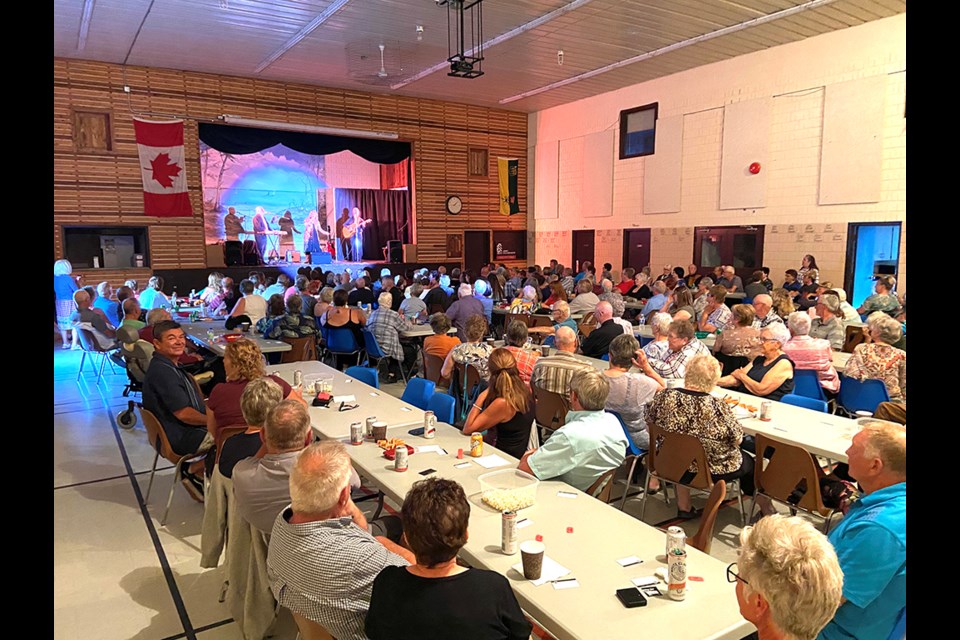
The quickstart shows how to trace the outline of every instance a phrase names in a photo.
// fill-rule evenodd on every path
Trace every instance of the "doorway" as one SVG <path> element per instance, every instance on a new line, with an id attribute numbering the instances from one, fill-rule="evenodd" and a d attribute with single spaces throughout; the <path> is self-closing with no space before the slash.
<path id="1" fill-rule="evenodd" d="M 753 272 L 762 266 L 763 254 L 764 225 L 751 225 L 749 226 L 714 227 L 695 227 L 694 260 L 700 274 L 710 274 L 713 268 L 719 265 L 732 265 L 737 275 L 746 282 Z"/>
<path id="2" fill-rule="evenodd" d="M 625 229 L 623 237 L 623 261 L 622 268 L 632 267 L 638 272 L 645 266 L 650 265 L 650 253 L 651 231 L 648 227 L 648 229 Z"/>
<path id="3" fill-rule="evenodd" d="M 482 266 L 490 262 L 490 231 L 464 231 L 464 268 L 476 274 Z"/>
<path id="4" fill-rule="evenodd" d="M 898 276 L 901 222 L 889 222 L 887 223 L 849 223 L 847 239 L 847 260 L 844 276 L 844 286 L 848 302 L 855 308 L 859 308 L 865 299 L 874 292 L 874 282 L 877 277 L 887 275 Z"/>
<path id="5" fill-rule="evenodd" d="M 595 244 L 595 230 L 574 230 L 572 238 L 573 245 L 572 250 L 573 267 L 575 272 L 579 272 L 584 261 L 589 261 L 594 264 Z"/>

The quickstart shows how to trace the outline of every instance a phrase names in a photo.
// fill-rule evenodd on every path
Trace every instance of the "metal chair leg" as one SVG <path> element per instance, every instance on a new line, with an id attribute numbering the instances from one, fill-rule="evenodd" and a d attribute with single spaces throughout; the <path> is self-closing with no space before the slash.
<path id="1" fill-rule="evenodd" d="M 758 496 L 761 495 L 759 489 L 756 489 L 753 498 L 749 515 L 749 521 L 752 521 L 755 512 L 758 505 L 757 500 Z"/>
<path id="2" fill-rule="evenodd" d="M 169 493 L 165 511 L 160 523 L 161 526 L 164 526 L 171 506 L 174 493 L 181 471 L 182 466 L 187 457 L 185 457 L 180 459 L 174 469 L 174 476 Z"/>
<path id="3" fill-rule="evenodd" d="M 641 501 L 640 520 L 643 521 L 645 510 L 646 505 L 648 496 L 646 491 L 644 487 L 644 491 L 641 492 Z"/>
<path id="4" fill-rule="evenodd" d="M 86 356 L 86 351 L 82 351 L 82 356 L 77 378 L 76 380 L 78 381 L 81 379 L 83 368 L 85 362 Z"/>
<path id="5" fill-rule="evenodd" d="M 143 502 L 146 507 L 152 487 L 153 482 L 159 457 L 159 449 L 157 449 L 155 455 L 153 463 L 146 493 Z"/>
<path id="6" fill-rule="evenodd" d="M 101 351 L 101 361 L 97 377 L 96 384 L 99 385 L 102 377 L 103 372 L 106 362 L 106 354 Z"/>
<path id="7" fill-rule="evenodd" d="M 623 512 L 625 505 L 629 492 L 632 482 L 632 477 L 635 471 L 636 465 L 639 458 L 635 458 L 630 466 L 626 480 L 626 483 L 623 495 L 620 502 L 619 509 Z"/>
<path id="8" fill-rule="evenodd" d="M 381 514 L 384 507 L 385 495 L 381 490 L 378 497 L 378 503 L 377 508 L 371 519 L 375 520 L 375 519 L 379 518 Z"/>
<path id="9" fill-rule="evenodd" d="M 746 515 L 743 500 L 742 486 L 739 480 L 736 480 L 737 490 L 737 494 L 740 512 L 741 518 L 741 525 L 742 527 L 746 525 Z"/>

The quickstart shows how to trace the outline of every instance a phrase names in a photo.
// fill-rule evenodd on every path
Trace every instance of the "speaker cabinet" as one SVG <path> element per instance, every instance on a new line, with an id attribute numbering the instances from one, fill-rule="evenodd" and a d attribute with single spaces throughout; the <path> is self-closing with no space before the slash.
<path id="1" fill-rule="evenodd" d="M 400 263 L 404 261 L 404 252 L 402 243 L 398 240 L 390 240 L 388 243 L 388 261 L 392 263 Z"/>
<path id="2" fill-rule="evenodd" d="M 223 263 L 227 266 L 235 266 L 243 264 L 243 244 L 239 241 L 226 241 L 223 246 Z"/>

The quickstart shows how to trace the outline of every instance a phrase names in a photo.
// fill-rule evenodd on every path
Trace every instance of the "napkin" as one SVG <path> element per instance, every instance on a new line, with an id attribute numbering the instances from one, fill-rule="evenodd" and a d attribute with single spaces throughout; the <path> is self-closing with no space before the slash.
<path id="1" fill-rule="evenodd" d="M 534 586 L 540 586 L 548 582 L 562 577 L 570 573 L 571 571 L 550 558 L 549 556 L 544 555 L 540 579 L 531 581 Z M 522 562 L 514 564 L 512 568 L 523 575 L 523 567 Z"/>

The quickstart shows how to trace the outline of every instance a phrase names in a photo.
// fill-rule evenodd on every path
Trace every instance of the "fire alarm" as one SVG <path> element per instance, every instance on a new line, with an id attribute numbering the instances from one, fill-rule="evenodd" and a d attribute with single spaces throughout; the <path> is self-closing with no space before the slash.
<path id="1" fill-rule="evenodd" d="M 756 162 L 754 162 L 749 165 L 749 169 L 748 169 L 750 173 L 755 175 L 759 173 L 761 169 L 761 165 Z"/>

